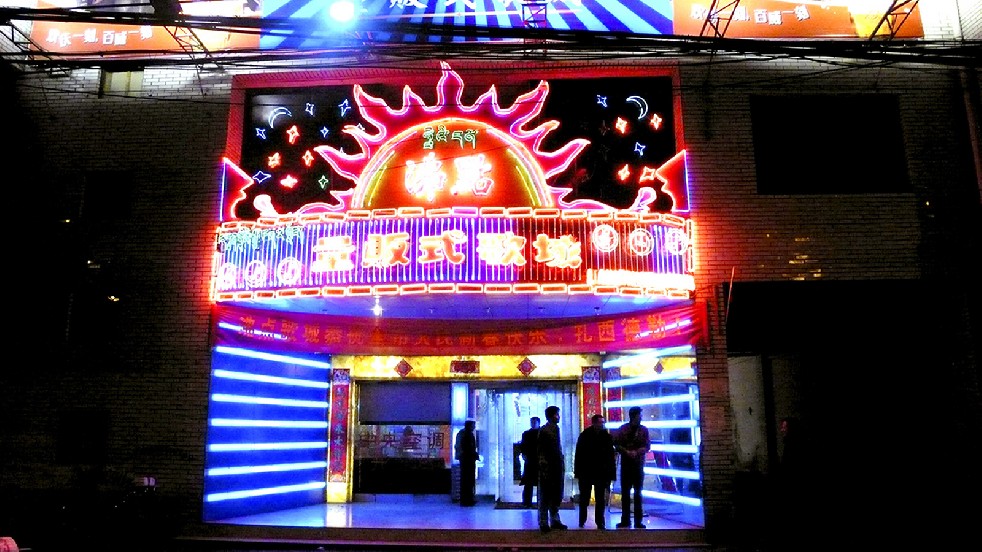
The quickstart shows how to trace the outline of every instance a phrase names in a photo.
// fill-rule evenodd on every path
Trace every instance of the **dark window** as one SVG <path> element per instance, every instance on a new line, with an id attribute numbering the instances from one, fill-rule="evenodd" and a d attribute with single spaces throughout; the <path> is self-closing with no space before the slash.
<path id="1" fill-rule="evenodd" d="M 359 423 L 364 424 L 449 424 L 451 413 L 451 388 L 449 383 L 401 382 L 366 382 L 359 385 Z"/>
<path id="2" fill-rule="evenodd" d="M 885 95 L 797 95 L 793 96 L 755 96 L 751 98 L 751 110 L 758 190 L 762 194 L 841 194 L 910 192 L 911 187 L 908 175 L 897 98 Z"/>

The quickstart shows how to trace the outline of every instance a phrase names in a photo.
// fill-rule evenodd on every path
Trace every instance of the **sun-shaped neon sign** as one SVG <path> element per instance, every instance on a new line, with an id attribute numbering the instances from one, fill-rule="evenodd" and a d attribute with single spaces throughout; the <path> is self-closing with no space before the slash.
<path id="1" fill-rule="evenodd" d="M 554 207 L 569 190 L 549 187 L 546 179 L 565 170 L 590 141 L 576 138 L 554 151 L 542 151 L 542 140 L 560 124 L 552 119 L 527 130 L 526 125 L 539 114 L 549 92 L 549 84 L 543 81 L 507 108 L 500 107 L 494 85 L 469 106 L 462 102 L 464 80 L 447 64 L 442 62 L 442 75 L 436 87 L 436 104 L 428 105 L 408 86 L 403 89 L 403 105 L 397 111 L 356 84 L 353 91 L 354 101 L 363 118 L 379 129 L 371 133 L 356 125 L 345 126 L 342 131 L 356 140 L 361 150 L 351 155 L 329 145 L 314 148 L 337 173 L 355 183 L 354 189 L 332 193 L 342 204 L 330 209 L 469 206 L 474 207 Z M 308 206 L 302 211 L 309 212 L 326 206 Z"/>

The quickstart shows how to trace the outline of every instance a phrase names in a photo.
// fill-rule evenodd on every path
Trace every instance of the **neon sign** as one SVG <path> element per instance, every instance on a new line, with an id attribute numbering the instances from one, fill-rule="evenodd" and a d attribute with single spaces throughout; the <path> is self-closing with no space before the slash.
<path id="1" fill-rule="evenodd" d="M 251 106 L 254 128 L 244 132 L 243 167 L 226 159 L 226 191 L 214 270 L 213 295 L 219 301 L 298 296 L 437 293 L 612 293 L 688 297 L 693 290 L 692 224 L 685 215 L 689 209 L 684 151 L 674 150 L 670 86 L 667 101 L 624 92 L 605 81 L 597 81 L 605 93 L 583 96 L 597 113 L 592 119 L 579 109 L 570 113 L 582 124 L 590 120 L 591 132 L 566 131 L 547 100 L 554 85 L 543 80 L 509 102 L 502 101 L 494 85 L 475 98 L 466 100 L 463 78 L 444 63 L 432 102 L 408 87 L 403 88 L 400 108 L 360 85 L 352 85 L 349 96 L 333 96 L 316 103 L 298 93 L 295 103 L 272 103 L 265 98 L 286 99 L 285 93 L 258 97 Z M 583 191 L 604 184 L 602 195 L 621 194 L 606 203 Z"/>

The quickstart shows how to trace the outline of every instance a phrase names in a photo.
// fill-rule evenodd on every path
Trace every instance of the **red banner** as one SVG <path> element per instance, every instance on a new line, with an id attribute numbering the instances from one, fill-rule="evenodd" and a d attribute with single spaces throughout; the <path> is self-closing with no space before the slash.
<path id="1" fill-rule="evenodd" d="M 536 354 L 583 353 L 703 344 L 706 335 L 703 312 L 692 301 L 687 304 L 615 317 L 593 317 L 570 320 L 489 321 L 400 319 L 345 317 L 263 310 L 216 304 L 215 344 L 256 349 L 337 354 L 363 354 L 417 356 L 431 355 Z"/>

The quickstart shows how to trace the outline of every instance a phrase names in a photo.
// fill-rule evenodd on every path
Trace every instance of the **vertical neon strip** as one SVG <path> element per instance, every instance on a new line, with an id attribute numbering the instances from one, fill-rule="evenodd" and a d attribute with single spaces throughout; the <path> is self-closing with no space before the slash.
<path id="1" fill-rule="evenodd" d="M 219 208 L 218 221 L 223 223 L 226 219 L 225 214 L 225 199 L 228 183 L 228 166 L 223 159 L 220 183 L 220 193 L 218 206 Z"/>
<path id="2" fill-rule="evenodd" d="M 601 385 L 601 366 L 585 366 L 581 368 L 583 372 L 582 379 L 582 394 L 581 415 L 583 419 L 583 428 L 589 427 L 591 423 L 591 417 L 595 414 L 603 414 L 601 397 L 602 392 Z"/>
<path id="3" fill-rule="evenodd" d="M 347 482 L 348 421 L 350 408 L 350 371 L 343 369 L 332 369 L 330 425 L 329 434 L 329 458 L 328 481 L 333 482 Z"/>

